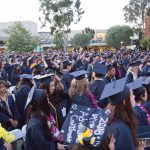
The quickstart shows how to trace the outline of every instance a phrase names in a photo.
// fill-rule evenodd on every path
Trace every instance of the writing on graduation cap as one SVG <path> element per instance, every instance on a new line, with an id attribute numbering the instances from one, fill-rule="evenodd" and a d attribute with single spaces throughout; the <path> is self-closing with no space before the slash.
<path id="1" fill-rule="evenodd" d="M 93 130 L 93 137 L 95 137 L 94 146 L 98 146 L 99 145 L 105 130 L 106 124 L 107 126 L 108 118 L 108 112 L 105 110 L 100 109 L 88 108 L 87 107 L 74 104 L 73 104 L 67 117 L 62 128 L 61 132 L 63 133 L 64 137 L 64 141 L 66 141 L 66 144 L 79 144 L 78 137 L 80 134 L 82 128 L 85 127 L 90 128 L 88 129 Z"/>

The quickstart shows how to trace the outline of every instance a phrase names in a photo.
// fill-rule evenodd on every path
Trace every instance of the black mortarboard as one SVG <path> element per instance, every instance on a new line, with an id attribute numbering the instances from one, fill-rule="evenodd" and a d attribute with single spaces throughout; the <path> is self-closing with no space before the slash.
<path id="1" fill-rule="evenodd" d="M 128 94 L 128 93 L 130 90 L 127 86 L 126 88 L 127 77 L 125 77 L 123 78 L 110 83 L 105 86 L 101 96 L 100 99 L 108 98 L 108 96 L 112 104 L 116 104 L 120 103 L 122 100 L 126 100 L 125 99 Z"/>
<path id="2" fill-rule="evenodd" d="M 81 71 L 76 71 L 69 74 L 72 75 L 73 75 L 76 80 L 80 80 L 84 79 L 86 74 L 87 74 L 87 71 L 83 70 L 79 70 Z"/>
<path id="3" fill-rule="evenodd" d="M 41 83 L 46 83 L 44 84 L 49 85 L 51 81 L 51 77 L 55 75 L 51 73 L 50 74 L 40 75 L 35 76 L 34 79 L 37 85 L 37 86 Z"/>
<path id="4" fill-rule="evenodd" d="M 32 80 L 33 76 L 30 74 L 22 74 L 21 73 L 20 78 L 24 79 L 28 79 Z"/>
<path id="5" fill-rule="evenodd" d="M 107 66 L 104 65 L 97 62 L 96 62 L 93 67 L 93 72 L 98 73 L 102 75 L 105 75 L 107 71 Z"/>
<path id="6" fill-rule="evenodd" d="M 141 139 L 146 138 L 150 138 L 150 126 L 139 126 L 137 130 L 138 138 Z"/>
<path id="7" fill-rule="evenodd" d="M 138 89 L 138 88 L 142 87 L 143 81 L 140 77 L 139 79 L 138 79 L 131 83 L 127 84 L 128 87 L 132 90 Z"/>

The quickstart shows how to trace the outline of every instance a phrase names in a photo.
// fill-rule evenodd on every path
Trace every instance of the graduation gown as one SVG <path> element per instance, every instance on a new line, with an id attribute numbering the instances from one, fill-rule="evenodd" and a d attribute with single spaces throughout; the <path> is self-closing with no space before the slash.
<path id="1" fill-rule="evenodd" d="M 147 126 L 148 124 L 146 111 L 145 113 L 139 106 L 135 106 L 133 109 L 135 114 L 137 118 L 138 124 L 138 126 Z"/>
<path id="2" fill-rule="evenodd" d="M 73 76 L 66 72 L 63 72 L 62 79 L 68 90 L 69 90 L 69 89 L 71 85 L 71 81 L 73 80 Z"/>
<path id="3" fill-rule="evenodd" d="M 0 150 L 7 150 L 5 146 L 3 145 L 4 143 L 2 139 L 0 139 Z"/>
<path id="4" fill-rule="evenodd" d="M 97 100 L 99 100 L 105 86 L 105 82 L 102 80 L 94 80 L 92 84 L 89 85 L 89 88 L 91 92 L 92 92 L 96 99 Z"/>
<path id="5" fill-rule="evenodd" d="M 134 81 L 133 74 L 130 72 L 127 76 L 127 83 L 132 83 Z"/>
<path id="6" fill-rule="evenodd" d="M 75 104 L 84 106 L 88 107 L 93 108 L 92 104 L 87 94 L 85 93 L 81 96 L 73 96 L 72 99 L 72 103 Z"/>
<path id="7" fill-rule="evenodd" d="M 133 139 L 132 134 L 130 128 L 126 124 L 119 120 L 117 120 L 114 122 L 109 126 L 107 126 L 102 140 L 104 140 L 107 135 L 108 137 L 109 132 L 113 133 L 113 135 L 116 141 L 115 142 L 115 150 L 136 150 L 136 149 Z"/>
<path id="8" fill-rule="evenodd" d="M 57 148 L 56 143 L 52 142 L 52 138 L 51 140 L 46 134 L 44 130 L 44 128 L 42 124 L 42 121 L 40 119 L 32 117 L 29 121 L 27 128 L 26 136 L 25 145 L 24 143 L 25 147 L 25 150 L 56 150 Z"/>
<path id="9" fill-rule="evenodd" d="M 8 96 L 8 102 L 9 108 L 12 114 L 13 115 L 10 115 L 7 109 L 7 105 L 6 107 L 5 104 L 1 102 L 0 105 L 0 122 L 4 128 L 6 128 L 8 130 L 12 130 L 13 128 L 9 121 L 10 118 L 18 121 L 19 123 L 20 118 L 21 120 L 20 116 L 16 103 L 15 103 L 13 98 L 12 96 Z"/>
<path id="10" fill-rule="evenodd" d="M 16 88 L 14 92 L 16 100 L 16 104 L 18 108 L 21 118 L 20 123 L 21 126 L 25 124 L 26 124 L 26 111 L 24 110 L 28 96 L 29 92 L 31 88 L 30 86 L 26 84 L 22 84 L 17 90 Z"/>

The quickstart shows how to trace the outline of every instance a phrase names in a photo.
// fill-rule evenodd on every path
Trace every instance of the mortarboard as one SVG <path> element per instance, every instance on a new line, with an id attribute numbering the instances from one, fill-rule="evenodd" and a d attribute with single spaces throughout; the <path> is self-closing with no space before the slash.
<path id="1" fill-rule="evenodd" d="M 105 86 L 101 96 L 100 99 L 101 101 L 101 99 L 108 98 L 109 96 L 109 100 L 110 100 L 112 104 L 117 104 L 121 102 L 119 101 L 125 100 L 125 99 L 128 94 L 127 94 L 130 90 L 127 86 L 126 88 L 127 77 L 125 77 L 123 78 L 110 83 Z"/>
<path id="2" fill-rule="evenodd" d="M 104 65 L 97 62 L 96 62 L 93 67 L 93 72 L 98 73 L 104 75 L 106 74 L 107 70 L 107 66 Z"/>
<path id="3" fill-rule="evenodd" d="M 79 70 L 81 71 L 76 71 L 69 74 L 72 75 L 73 75 L 76 80 L 80 80 L 84 79 L 86 74 L 87 74 L 87 71 L 83 70 Z"/>
<path id="4" fill-rule="evenodd" d="M 138 89 L 138 88 L 142 87 L 143 82 L 144 81 L 140 78 L 136 80 L 135 81 L 126 85 L 127 86 L 132 90 Z"/>
<path id="5" fill-rule="evenodd" d="M 145 139 L 146 141 L 146 147 L 147 145 L 150 146 L 150 126 L 139 126 L 137 130 L 137 134 L 139 139 L 142 139 L 140 140 Z M 147 142 L 147 140 L 148 140 L 148 141 Z"/>
<path id="6" fill-rule="evenodd" d="M 34 77 L 30 74 L 23 74 L 19 76 L 21 77 L 20 78 L 24 79 L 28 79 L 32 80 L 33 78 Z"/>

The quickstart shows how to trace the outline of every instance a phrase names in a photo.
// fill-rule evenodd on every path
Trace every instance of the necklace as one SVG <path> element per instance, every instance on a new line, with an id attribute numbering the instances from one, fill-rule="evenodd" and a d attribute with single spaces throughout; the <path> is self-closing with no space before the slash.
<path id="1" fill-rule="evenodd" d="M 141 108 L 144 112 L 146 112 L 147 117 L 148 125 L 150 125 L 150 113 L 145 109 L 143 104 L 142 103 L 138 103 L 137 106 Z"/>

